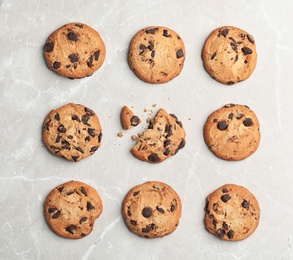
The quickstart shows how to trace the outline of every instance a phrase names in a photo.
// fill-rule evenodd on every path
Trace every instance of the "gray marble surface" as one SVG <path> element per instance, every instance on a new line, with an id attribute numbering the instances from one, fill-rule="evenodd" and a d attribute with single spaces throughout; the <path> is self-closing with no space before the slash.
<path id="1" fill-rule="evenodd" d="M 292 116 L 293 110 L 292 71 L 293 49 L 292 17 L 293 5 L 292 0 L 276 1 L 183 0 L 179 1 L 151 0 L 147 1 L 129 0 L 122 1 L 114 0 L 101 1 L 77 0 L 71 1 L 1 0 L 0 5 L 0 149 L 1 160 L 0 181 L 1 196 L 0 201 L 0 259 L 215 259 L 293 259 L 293 178 L 292 167 L 293 125 Z M 129 232 L 121 218 L 121 203 L 129 188 L 148 180 L 158 180 L 170 184 L 180 195 L 183 205 L 183 212 L 180 224 L 175 232 L 161 239 L 147 240 Z M 42 53 L 44 42 L 51 32 L 64 24 L 75 21 L 86 23 L 99 31 L 107 47 L 107 56 L 103 67 L 91 77 L 78 80 L 69 80 L 49 71 L 46 67 Z M 51 155 L 44 146 L 41 139 L 41 125 L 49 111 L 70 102 L 80 103 L 93 109 L 99 116 L 103 129 L 102 147 L 92 156 L 76 164 Z M 186 61 L 182 73 L 168 84 L 152 85 L 140 81 L 129 68 L 127 62 L 128 46 L 132 36 L 140 29 L 150 25 L 164 25 L 178 32 L 184 40 L 186 48 Z M 49 191 L 59 184 L 72 179 L 86 182 L 96 188 L 103 199 L 104 211 L 100 218 L 96 220 L 93 232 L 85 238 L 78 240 L 63 239 L 50 231 L 44 219 L 42 204 Z M 202 133 L 203 124 L 210 113 L 227 103 L 247 104 L 257 114 L 261 125 L 262 140 L 257 152 L 245 160 L 237 162 L 226 162 L 215 157 L 204 144 Z M 205 39 L 212 30 L 223 25 L 231 25 L 245 29 L 255 37 L 258 51 L 258 64 L 250 79 L 233 86 L 225 86 L 211 79 L 203 68 L 200 53 Z M 226 183 L 233 183 L 245 186 L 258 198 L 262 211 L 259 227 L 252 236 L 245 240 L 233 243 L 221 241 L 207 232 L 203 224 L 205 198 L 211 191 Z M 130 137 L 146 128 L 146 118 L 153 116 L 160 107 L 177 115 L 184 125 L 187 135 L 187 146 L 175 156 L 158 165 L 153 165 L 139 161 L 128 152 L 134 143 Z M 140 126 L 124 133 L 120 139 L 117 134 L 121 129 L 119 118 L 120 109 L 124 105 L 130 106 L 143 121 Z"/>

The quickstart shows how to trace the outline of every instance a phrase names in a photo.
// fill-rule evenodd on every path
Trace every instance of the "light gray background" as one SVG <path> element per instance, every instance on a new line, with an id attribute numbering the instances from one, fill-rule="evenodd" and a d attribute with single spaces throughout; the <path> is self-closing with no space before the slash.
<path id="1" fill-rule="evenodd" d="M 289 0 L 279 1 L 227 0 L 187 1 L 166 1 L 108 0 L 101 1 L 3 0 L 0 10 L 0 151 L 1 160 L 0 181 L 0 259 L 7 259 L 287 259 L 293 259 L 293 194 L 292 153 L 293 137 L 292 44 L 293 2 Z M 170 184 L 182 198 L 183 212 L 180 224 L 175 232 L 161 239 L 150 240 L 138 237 L 128 231 L 121 217 L 121 203 L 129 188 L 148 180 L 158 180 Z M 93 109 L 99 116 L 103 129 L 102 147 L 92 156 L 78 163 L 71 163 L 50 154 L 43 145 L 41 139 L 41 127 L 44 119 L 50 110 L 70 102 L 81 103 Z M 85 22 L 99 31 L 107 47 L 107 56 L 103 67 L 91 77 L 78 80 L 68 80 L 48 70 L 43 59 L 42 50 L 46 39 L 52 31 L 68 22 Z M 128 45 L 133 35 L 139 30 L 150 25 L 163 25 L 174 29 L 183 38 L 186 48 L 186 62 L 181 74 L 171 82 L 161 85 L 150 85 L 139 80 L 128 67 L 127 60 Z M 86 182 L 98 190 L 104 202 L 104 212 L 96 222 L 94 230 L 88 237 L 78 240 L 69 240 L 58 237 L 50 231 L 44 220 L 42 204 L 49 191 L 58 185 L 72 179 Z M 218 159 L 207 149 L 202 137 L 203 124 L 211 112 L 230 102 L 248 105 L 258 116 L 261 126 L 262 139 L 258 151 L 249 158 L 239 162 L 228 162 Z M 261 208 L 261 219 L 259 227 L 253 235 L 244 241 L 234 243 L 221 241 L 207 232 L 203 224 L 205 198 L 211 191 L 226 183 L 233 183 L 247 187 L 258 198 Z M 258 64 L 250 79 L 233 86 L 225 86 L 211 79 L 202 66 L 201 49 L 208 34 L 214 29 L 226 25 L 231 25 L 245 29 L 255 37 L 258 51 Z M 134 143 L 130 137 L 146 128 L 146 118 L 153 116 L 160 107 L 178 116 L 185 126 L 187 146 L 172 158 L 158 165 L 153 165 L 139 161 L 128 152 Z M 143 122 L 140 126 L 124 133 L 122 139 L 116 136 L 121 129 L 119 118 L 120 109 L 124 105 L 130 106 Z"/>

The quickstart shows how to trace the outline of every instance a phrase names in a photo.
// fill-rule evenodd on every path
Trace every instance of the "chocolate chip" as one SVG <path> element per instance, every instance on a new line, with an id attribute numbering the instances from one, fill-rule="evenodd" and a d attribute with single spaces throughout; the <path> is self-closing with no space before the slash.
<path id="1" fill-rule="evenodd" d="M 250 42 L 254 44 L 255 40 L 254 39 L 251 35 L 247 34 L 247 38 Z"/>
<path id="2" fill-rule="evenodd" d="M 138 54 L 140 55 L 144 52 L 147 47 L 145 45 L 141 44 L 139 45 L 139 49 L 142 51 Z"/>
<path id="3" fill-rule="evenodd" d="M 87 211 L 90 211 L 95 209 L 95 207 L 90 203 L 92 202 L 87 202 Z"/>
<path id="4" fill-rule="evenodd" d="M 162 153 L 166 156 L 168 156 L 170 154 L 171 150 L 168 148 Z"/>
<path id="5" fill-rule="evenodd" d="M 100 52 L 100 50 L 99 50 L 95 52 L 94 53 L 94 58 L 97 62 L 99 60 Z"/>
<path id="6" fill-rule="evenodd" d="M 56 219 L 60 216 L 61 212 L 59 210 L 51 217 L 54 219 Z"/>
<path id="7" fill-rule="evenodd" d="M 81 120 L 82 120 L 83 123 L 89 126 L 90 124 L 89 125 L 88 121 L 90 118 L 90 116 L 88 115 L 83 115 Z"/>
<path id="8" fill-rule="evenodd" d="M 62 192 L 64 188 L 64 186 L 59 187 L 57 188 L 59 192 Z"/>
<path id="9" fill-rule="evenodd" d="M 80 24 L 77 23 L 74 25 L 80 28 L 83 28 L 83 24 Z"/>
<path id="10" fill-rule="evenodd" d="M 253 125 L 253 122 L 251 118 L 246 118 L 243 122 L 244 126 L 248 127 Z"/>
<path id="11" fill-rule="evenodd" d="M 50 52 L 53 51 L 54 47 L 54 43 L 52 42 L 47 42 L 44 47 L 44 51 L 46 52 Z"/>
<path id="12" fill-rule="evenodd" d="M 223 30 L 222 30 L 221 34 L 225 37 L 228 35 L 229 31 L 229 29 L 225 29 Z"/>
<path id="13" fill-rule="evenodd" d="M 57 131 L 61 133 L 66 133 L 66 127 L 65 129 L 64 125 L 60 125 L 59 127 L 58 125 Z"/>
<path id="14" fill-rule="evenodd" d="M 130 223 L 135 226 L 137 225 L 137 221 L 133 220 L 130 220 Z"/>
<path id="15" fill-rule="evenodd" d="M 71 54 L 67 57 L 69 58 L 71 63 L 74 63 L 79 61 L 78 55 L 76 54 Z"/>
<path id="16" fill-rule="evenodd" d="M 69 32 L 67 36 L 69 40 L 74 41 L 76 42 L 78 39 L 78 35 L 77 34 L 73 32 Z"/>
<path id="17" fill-rule="evenodd" d="M 220 238 L 222 238 L 225 234 L 225 230 L 220 228 L 220 230 L 219 228 L 216 232 L 216 235 Z"/>
<path id="18" fill-rule="evenodd" d="M 90 151 L 90 152 L 94 152 L 98 150 L 99 146 L 93 146 Z"/>
<path id="19" fill-rule="evenodd" d="M 163 144 L 164 146 L 165 147 L 170 145 L 171 141 L 172 140 L 167 139 L 169 140 L 165 140 Z"/>
<path id="20" fill-rule="evenodd" d="M 83 195 L 87 196 L 87 193 L 84 187 L 81 187 L 80 190 Z"/>
<path id="21" fill-rule="evenodd" d="M 154 49 L 154 45 L 153 42 L 149 41 L 149 44 L 147 48 L 151 51 Z"/>
<path id="22" fill-rule="evenodd" d="M 213 53 L 212 57 L 211 55 L 211 60 L 212 60 L 216 57 L 216 53 Z"/>
<path id="23" fill-rule="evenodd" d="M 61 145 L 62 143 L 61 149 L 69 150 L 70 149 L 70 145 L 66 140 L 62 140 Z"/>
<path id="24" fill-rule="evenodd" d="M 70 191 L 69 191 L 65 194 L 68 196 L 72 195 L 75 191 L 76 190 L 72 190 Z"/>
<path id="25" fill-rule="evenodd" d="M 172 213 L 175 209 L 175 205 L 171 204 L 170 210 Z"/>
<path id="26" fill-rule="evenodd" d="M 75 149 L 81 153 L 84 154 L 84 152 L 82 148 L 80 147 L 76 147 Z"/>
<path id="27" fill-rule="evenodd" d="M 90 69 L 93 65 L 93 56 L 91 56 L 88 58 L 87 65 Z"/>
<path id="28" fill-rule="evenodd" d="M 227 229 L 229 228 L 227 223 L 225 221 L 224 223 L 223 221 L 222 226 L 225 230 L 229 230 Z"/>
<path id="29" fill-rule="evenodd" d="M 54 115 L 54 119 L 58 121 L 60 121 L 60 117 L 59 113 L 57 113 Z"/>
<path id="30" fill-rule="evenodd" d="M 222 189 L 222 193 L 228 193 L 228 190 L 224 188 Z"/>
<path id="31" fill-rule="evenodd" d="M 185 139 L 183 139 L 180 144 L 179 146 L 179 150 L 180 149 L 184 148 L 186 143 Z"/>
<path id="32" fill-rule="evenodd" d="M 226 194 L 221 196 L 221 200 L 226 203 L 227 202 L 232 198 L 228 195 L 230 194 Z"/>
<path id="33" fill-rule="evenodd" d="M 246 200 L 244 200 L 241 205 L 243 208 L 248 209 L 249 209 L 250 205 L 250 202 Z"/>
<path id="34" fill-rule="evenodd" d="M 144 207 L 142 211 L 142 213 L 143 217 L 148 218 L 150 218 L 152 216 L 153 212 L 152 208 L 148 207 Z"/>
<path id="35" fill-rule="evenodd" d="M 228 123 L 227 125 L 226 121 L 220 121 L 219 123 L 218 121 L 217 128 L 222 131 L 227 129 L 228 127 Z"/>
<path id="36" fill-rule="evenodd" d="M 234 115 L 235 114 L 231 113 L 228 115 L 228 119 L 232 120 Z"/>
<path id="37" fill-rule="evenodd" d="M 177 50 L 176 55 L 177 59 L 181 58 L 185 55 L 184 54 L 182 49 L 178 49 L 180 50 Z"/>
<path id="38" fill-rule="evenodd" d="M 229 230 L 227 234 L 228 238 L 231 239 L 234 237 L 234 231 L 233 230 Z"/>
<path id="39" fill-rule="evenodd" d="M 78 162 L 77 161 L 80 156 L 76 155 L 77 156 L 71 156 L 71 158 L 72 158 L 74 162 Z"/>
<path id="40" fill-rule="evenodd" d="M 72 234 L 74 234 L 74 232 L 72 231 L 76 230 L 76 226 L 72 225 L 71 225 L 67 227 L 66 230 L 68 232 Z"/>
<path id="41" fill-rule="evenodd" d="M 79 222 L 81 224 L 82 224 L 88 220 L 88 218 L 86 217 L 82 217 Z"/>
<path id="42" fill-rule="evenodd" d="M 156 208 L 159 212 L 163 214 L 164 213 L 165 213 L 164 209 L 157 206 Z"/>
<path id="43" fill-rule="evenodd" d="M 48 131 L 49 131 L 49 128 L 51 120 L 49 120 L 44 124 L 44 128 Z"/>
<path id="44" fill-rule="evenodd" d="M 229 81 L 225 84 L 230 85 L 232 85 L 236 83 L 232 81 Z"/>
<path id="45" fill-rule="evenodd" d="M 159 29 L 157 28 L 152 28 L 145 31 L 147 34 L 153 34 Z"/>
<path id="46" fill-rule="evenodd" d="M 172 36 L 168 33 L 168 30 L 164 29 L 163 32 L 163 36 L 168 38 Z"/>
<path id="47" fill-rule="evenodd" d="M 148 225 L 144 228 L 142 228 L 142 232 L 147 233 L 149 233 L 151 231 L 151 227 L 152 226 Z"/>
<path id="48" fill-rule="evenodd" d="M 98 137 L 98 142 L 100 143 L 102 139 L 102 133 L 100 133 Z"/>
<path id="49" fill-rule="evenodd" d="M 138 116 L 132 116 L 132 118 L 130 120 L 131 125 L 133 126 L 137 126 L 140 122 L 140 120 Z"/>
<path id="50" fill-rule="evenodd" d="M 61 64 L 61 62 L 55 61 L 53 64 L 53 68 L 56 69 L 60 68 Z"/>
<path id="51" fill-rule="evenodd" d="M 240 119 L 245 115 L 241 113 L 239 113 L 236 118 L 237 119 L 239 120 Z"/>
<path id="52" fill-rule="evenodd" d="M 154 58 L 155 56 L 155 51 L 154 49 L 151 53 L 151 57 Z"/>
<path id="53" fill-rule="evenodd" d="M 152 153 L 152 154 L 148 156 L 148 160 L 151 162 L 155 163 L 159 161 L 159 159 L 160 159 L 158 155 L 154 153 Z"/>
<path id="54" fill-rule="evenodd" d="M 72 121 L 73 120 L 80 122 L 81 122 L 81 121 L 77 115 L 73 115 L 72 117 Z"/>
<path id="55" fill-rule="evenodd" d="M 137 196 L 140 192 L 140 190 L 135 192 L 134 191 L 133 196 Z"/>
<path id="56" fill-rule="evenodd" d="M 58 209 L 54 208 L 49 208 L 48 211 L 49 215 L 50 214 L 56 211 Z"/>
<path id="57" fill-rule="evenodd" d="M 88 128 L 88 132 L 90 136 L 95 137 L 96 136 L 95 129 L 93 128 Z"/>
<path id="58" fill-rule="evenodd" d="M 86 136 L 85 139 L 85 141 L 90 141 L 91 140 L 90 136 Z"/>
<path id="59" fill-rule="evenodd" d="M 241 49 L 244 55 L 252 54 L 253 52 L 250 48 L 246 47 L 244 47 Z"/>

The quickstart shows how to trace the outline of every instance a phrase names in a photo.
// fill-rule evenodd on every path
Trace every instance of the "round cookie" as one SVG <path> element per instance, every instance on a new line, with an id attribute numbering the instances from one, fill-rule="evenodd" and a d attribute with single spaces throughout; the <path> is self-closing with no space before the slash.
<path id="1" fill-rule="evenodd" d="M 52 154 L 63 157 L 71 161 L 77 162 L 93 154 L 101 145 L 102 133 L 102 129 L 98 117 L 94 111 L 80 104 L 68 103 L 70 104 L 65 105 L 50 112 L 45 119 L 43 125 L 43 141 L 45 145 Z"/>
<path id="2" fill-rule="evenodd" d="M 105 59 L 106 53 L 105 45 L 98 32 L 86 24 L 78 23 L 70 23 L 61 27 L 52 33 L 48 38 L 44 46 L 44 54 L 47 65 L 49 69 L 54 71 L 61 75 L 72 79 L 77 78 L 81 78 L 91 76 L 95 71 L 101 67 Z"/>
<path id="3" fill-rule="evenodd" d="M 53 232 L 62 237 L 66 238 L 77 239 L 82 238 L 90 234 L 94 227 L 94 222 L 101 214 L 103 210 L 102 200 L 96 190 L 92 187 L 85 183 L 77 181 L 71 181 L 60 185 L 52 190 L 48 195 L 44 203 L 44 212 L 47 223 Z"/>
<path id="4" fill-rule="evenodd" d="M 248 107 L 244 105 L 227 104 L 223 107 L 213 112 L 208 118 L 204 126 L 204 140 L 209 149 L 218 157 L 225 160 L 235 161 L 242 160 L 248 157 L 256 151 L 259 145 L 261 137 L 260 132 L 260 127 L 258 119 L 254 112 Z"/>
<path id="5" fill-rule="evenodd" d="M 133 156 L 140 160 L 151 163 L 159 163 L 176 154 L 180 149 L 184 148 L 186 143 L 185 138 L 186 135 L 182 124 L 174 114 L 169 114 L 165 110 L 161 108 L 157 113 L 154 119 L 151 121 L 147 130 L 141 134 L 139 136 L 137 143 L 132 147 L 131 152 Z"/>
<path id="6" fill-rule="evenodd" d="M 136 33 L 130 44 L 128 59 L 130 67 L 137 76 L 143 81 L 154 84 L 165 83 L 179 75 L 183 67 L 185 59 L 185 48 L 184 43 L 179 35 L 174 31 L 168 28 L 159 26 L 152 26 L 143 29 Z"/>
<path id="7" fill-rule="evenodd" d="M 232 85 L 238 82 L 245 80 L 250 77 L 256 67 L 257 59 L 257 55 L 255 41 L 252 35 L 241 29 L 231 26 L 223 26 L 225 27 L 218 28 L 211 32 L 206 41 L 202 50 L 202 57 L 205 70 L 209 73 L 210 76 L 219 82 L 228 85 Z"/>
<path id="8" fill-rule="evenodd" d="M 204 222 L 207 230 L 222 240 L 233 241 L 237 241 L 245 239 L 251 235 L 256 229 L 259 223 L 260 215 L 260 209 L 258 201 L 252 193 L 244 187 L 233 184 L 226 184 L 213 192 L 206 198 L 205 215 Z"/>
<path id="9" fill-rule="evenodd" d="M 130 231 L 140 236 L 148 238 L 153 238 L 162 237 L 171 233 L 178 227 L 181 215 L 182 207 L 179 195 L 168 185 L 164 183 L 155 181 L 150 181 L 134 187 L 128 192 L 123 201 L 122 208 L 122 212 L 124 220 Z"/>

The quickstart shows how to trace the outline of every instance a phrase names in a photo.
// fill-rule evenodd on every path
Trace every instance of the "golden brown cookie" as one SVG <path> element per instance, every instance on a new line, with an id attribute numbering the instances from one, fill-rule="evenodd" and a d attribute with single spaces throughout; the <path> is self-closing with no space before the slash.
<path id="1" fill-rule="evenodd" d="M 50 112 L 45 119 L 43 125 L 43 141 L 45 145 L 51 153 L 57 156 L 63 157 L 71 161 L 77 162 L 93 154 L 101 145 L 102 133 L 102 129 L 97 114 L 91 109 L 80 104 L 68 103 L 70 104 L 65 105 Z"/>
<path id="2" fill-rule="evenodd" d="M 50 35 L 46 41 L 44 48 L 44 54 L 47 65 L 49 69 L 54 71 L 63 76 L 70 78 L 81 78 L 92 75 L 95 71 L 101 67 L 105 59 L 106 53 L 106 47 L 98 32 L 86 24 L 78 23 L 69 23 L 59 28 Z"/>
<path id="3" fill-rule="evenodd" d="M 165 110 L 161 108 L 157 113 L 154 119 L 150 123 L 148 128 L 146 131 L 139 135 L 139 138 L 137 142 L 131 150 L 131 153 L 137 158 L 143 161 L 151 163 L 159 163 L 170 157 L 174 155 L 181 149 L 185 146 L 185 132 L 182 124 L 174 114 L 168 114 Z"/>
<path id="4" fill-rule="evenodd" d="M 256 151 L 259 145 L 261 137 L 260 132 L 260 127 L 258 119 L 254 112 L 249 107 L 242 105 L 228 104 L 223 107 L 213 112 L 208 118 L 204 126 L 204 140 L 209 149 L 218 157 L 225 160 L 238 161 L 247 158 Z"/>
<path id="5" fill-rule="evenodd" d="M 134 114 L 132 110 L 128 107 L 127 106 L 123 106 L 121 110 L 120 116 L 121 124 L 123 129 L 126 130 L 130 129 L 132 126 L 136 126 L 141 123 L 141 121 L 139 117 L 135 115 Z"/>
<path id="6" fill-rule="evenodd" d="M 165 83 L 176 77 L 180 74 L 184 64 L 185 58 L 185 46 L 180 36 L 174 31 L 168 28 L 160 26 L 152 26 L 143 29 L 136 33 L 130 44 L 128 59 L 130 67 L 137 76 L 143 81 L 154 84 Z"/>
<path id="7" fill-rule="evenodd" d="M 94 227 L 95 219 L 99 217 L 103 210 L 102 200 L 96 190 L 92 187 L 85 183 L 77 181 L 71 181 L 60 185 L 52 190 L 48 195 L 44 203 L 44 212 L 47 223 L 53 232 L 62 237 L 66 238 L 77 239 L 82 238 L 90 234 Z"/>
<path id="8" fill-rule="evenodd" d="M 202 50 L 202 56 L 204 67 L 211 77 L 224 84 L 231 85 L 247 79 L 253 72 L 256 66 L 257 60 L 256 44 L 253 36 L 245 31 L 241 29 L 231 26 L 223 26 L 225 27 L 218 28 L 211 32 L 206 41 Z"/>
<path id="9" fill-rule="evenodd" d="M 251 235 L 256 229 L 259 223 L 260 217 L 260 209 L 258 201 L 252 193 L 244 187 L 233 184 L 226 184 L 213 192 L 206 198 L 205 217 L 204 221 L 206 229 L 211 233 L 223 240 L 232 241 L 237 241 L 245 239 Z"/>
<path id="10" fill-rule="evenodd" d="M 178 227 L 181 215 L 182 207 L 180 198 L 174 189 L 165 183 L 154 181 L 150 181 L 134 187 L 128 192 L 123 201 L 122 208 L 122 213 L 124 220 L 130 231 L 142 237 L 151 238 L 162 237 L 171 233 Z"/>

